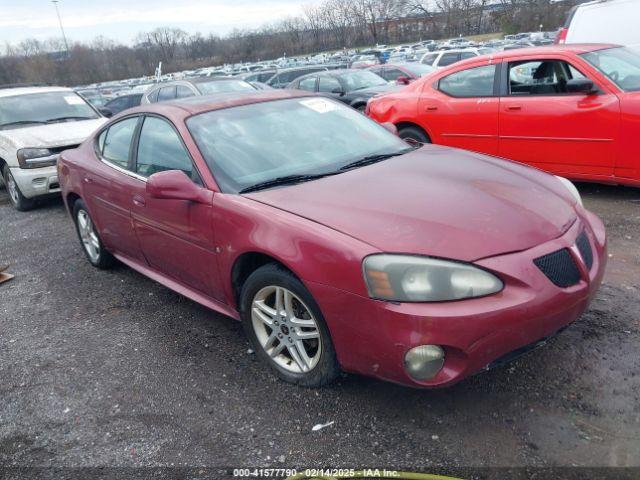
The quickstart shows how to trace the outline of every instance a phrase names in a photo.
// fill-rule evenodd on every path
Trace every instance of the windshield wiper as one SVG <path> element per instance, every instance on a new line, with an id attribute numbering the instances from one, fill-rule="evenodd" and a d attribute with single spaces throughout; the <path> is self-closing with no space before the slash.
<path id="1" fill-rule="evenodd" d="M 239 192 L 240 194 L 247 193 L 264 189 L 277 186 L 295 184 L 317 179 L 336 174 L 341 172 L 328 172 L 330 173 L 314 174 L 302 174 L 290 175 L 279 177 L 250 186 L 243 189 Z"/>
<path id="2" fill-rule="evenodd" d="M 88 120 L 93 118 L 94 117 L 78 116 L 65 116 L 61 117 L 57 117 L 49 119 L 42 123 L 48 123 L 46 124 L 61 122 L 69 120 Z"/>
<path id="3" fill-rule="evenodd" d="M 411 148 L 402 150 L 398 152 L 393 153 L 379 154 L 366 156 L 360 159 L 340 167 L 341 171 L 349 170 L 355 168 L 368 165 L 375 163 L 394 157 L 403 155 L 415 149 Z"/>
<path id="4" fill-rule="evenodd" d="M 46 122 L 34 120 L 24 120 L 20 121 L 17 121 L 0 124 L 0 129 L 7 127 L 20 125 L 31 124 L 45 124 Z"/>

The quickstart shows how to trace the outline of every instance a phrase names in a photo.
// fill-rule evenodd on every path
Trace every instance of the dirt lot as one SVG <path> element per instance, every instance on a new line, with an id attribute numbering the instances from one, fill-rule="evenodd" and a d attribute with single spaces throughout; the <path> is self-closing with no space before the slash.
<path id="1" fill-rule="evenodd" d="M 581 320 L 542 348 L 506 367 L 476 376 L 448 390 L 422 392 L 347 374 L 336 385 L 320 390 L 301 389 L 273 379 L 249 352 L 239 324 L 205 309 L 123 266 L 106 273 L 92 268 L 83 256 L 68 216 L 59 200 L 49 201 L 29 214 L 11 209 L 5 191 L 0 189 L 0 263 L 10 263 L 15 280 L 0 286 L 0 467 L 59 467 L 58 473 L 38 469 L 39 475 L 61 479 L 70 467 L 199 467 L 183 478 L 200 478 L 216 469 L 255 466 L 294 467 L 398 467 L 444 473 L 466 472 L 466 476 L 485 475 L 484 467 L 538 467 L 585 466 L 640 466 L 640 189 L 580 185 L 587 206 L 606 220 L 611 252 L 605 282 L 595 302 Z M 107 478 L 150 470 L 105 470 Z M 336 422 L 323 430 L 311 432 L 315 423 Z M 18 470 L 5 470 L 6 475 L 21 476 Z M 157 478 L 178 470 L 162 470 Z M 592 478 L 586 469 L 579 478 Z"/>

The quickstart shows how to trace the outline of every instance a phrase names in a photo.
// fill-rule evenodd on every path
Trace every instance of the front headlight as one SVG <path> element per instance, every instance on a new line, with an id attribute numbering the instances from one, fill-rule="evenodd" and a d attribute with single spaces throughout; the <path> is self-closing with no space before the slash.
<path id="1" fill-rule="evenodd" d="M 364 275 L 369 294 L 372 298 L 391 301 L 406 302 L 433 302 L 458 300 L 484 296 L 502 291 L 503 282 L 491 273 L 469 264 L 426 257 L 391 254 L 375 254 L 364 259 L 363 266 Z"/>
<path id="2" fill-rule="evenodd" d="M 569 191 L 575 199 L 576 200 L 578 204 L 582 206 L 583 204 L 580 193 L 572 182 L 565 178 L 564 177 L 556 176 L 556 177 Z"/>
<path id="3" fill-rule="evenodd" d="M 18 150 L 17 155 L 19 166 L 24 169 L 37 168 L 56 165 L 58 155 L 45 148 L 25 148 Z"/>

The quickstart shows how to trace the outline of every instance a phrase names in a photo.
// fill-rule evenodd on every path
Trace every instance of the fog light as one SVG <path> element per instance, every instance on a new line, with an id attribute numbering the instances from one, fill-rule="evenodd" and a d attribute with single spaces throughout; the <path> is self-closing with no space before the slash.
<path id="1" fill-rule="evenodd" d="M 411 349 L 405 354 L 404 365 L 407 372 L 411 377 L 417 380 L 427 380 L 433 378 L 443 367 L 445 356 L 444 350 L 440 346 L 434 345 L 422 345 Z"/>

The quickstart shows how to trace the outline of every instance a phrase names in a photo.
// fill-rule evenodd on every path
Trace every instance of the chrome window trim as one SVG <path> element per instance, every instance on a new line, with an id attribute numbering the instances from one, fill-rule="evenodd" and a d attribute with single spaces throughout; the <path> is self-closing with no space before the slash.
<path id="1" fill-rule="evenodd" d="M 131 171 L 112 163 L 105 159 L 100 155 L 99 158 L 101 162 L 119 172 L 146 183 L 148 178 L 141 176 L 136 173 Z"/>

